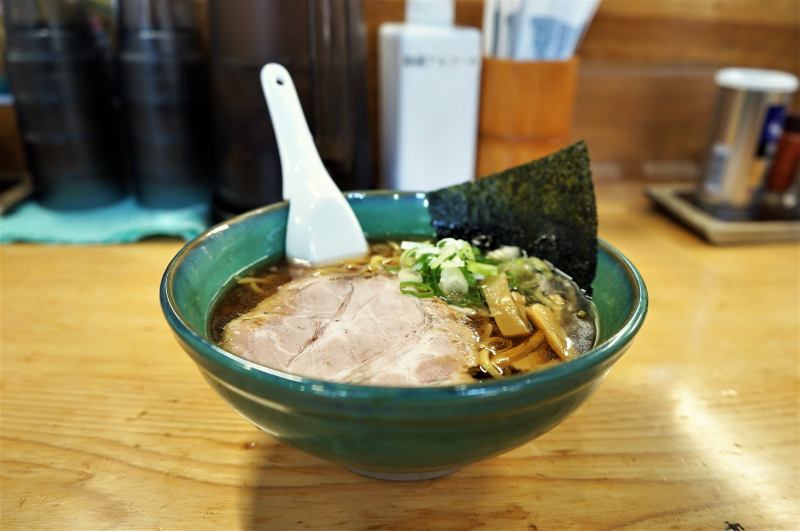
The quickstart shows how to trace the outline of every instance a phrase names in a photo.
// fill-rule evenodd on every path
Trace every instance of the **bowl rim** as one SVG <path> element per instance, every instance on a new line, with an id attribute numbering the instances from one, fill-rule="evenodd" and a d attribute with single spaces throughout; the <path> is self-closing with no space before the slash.
<path id="1" fill-rule="evenodd" d="M 557 383 L 605 362 L 626 346 L 640 329 L 648 310 L 648 292 L 642 276 L 628 258 L 602 238 L 598 238 L 598 246 L 621 266 L 632 288 L 634 304 L 622 327 L 612 336 L 574 360 L 538 371 L 517 375 L 499 380 L 489 380 L 445 386 L 417 387 L 382 386 L 334 382 L 295 375 L 260 365 L 225 351 L 188 324 L 174 299 L 173 285 L 176 272 L 190 253 L 220 231 L 251 218 L 282 209 L 289 205 L 286 200 L 248 211 L 211 227 L 185 244 L 172 259 L 166 268 L 160 284 L 160 305 L 169 325 L 177 335 L 203 357 L 248 378 L 253 378 L 267 384 L 277 385 L 289 391 L 302 391 L 322 398 L 359 397 L 374 399 L 383 397 L 396 399 L 398 395 L 429 400 L 450 399 L 455 396 L 493 396 L 518 391 L 523 388 Z M 347 191 L 345 197 L 359 199 L 390 195 L 395 197 L 408 196 L 425 199 L 425 192 L 407 192 L 387 190 Z"/>

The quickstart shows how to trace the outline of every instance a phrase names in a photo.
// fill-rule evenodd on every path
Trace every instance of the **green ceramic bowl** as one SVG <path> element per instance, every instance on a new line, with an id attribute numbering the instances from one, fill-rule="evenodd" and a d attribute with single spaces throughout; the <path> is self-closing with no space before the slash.
<path id="1" fill-rule="evenodd" d="M 597 275 L 593 284 L 594 300 L 600 317 L 598 346 L 578 359 L 538 372 L 485 383 L 432 388 L 397 388 L 341 384 L 305 378 L 262 367 L 224 351 L 210 341 L 206 325 L 216 296 L 238 274 L 254 266 L 283 258 L 288 205 L 282 202 L 253 211 L 214 227 L 187 244 L 169 264 L 163 277 L 160 294 L 163 311 L 181 346 L 191 356 L 210 385 L 239 413 L 282 442 L 369 476 L 392 479 L 422 479 L 441 475 L 468 464 L 518 447 L 556 426 L 591 394 L 614 363 L 622 356 L 642 324 L 647 310 L 647 292 L 640 274 L 622 254 L 601 240 Z M 381 192 L 349 193 L 349 200 L 369 239 L 416 236 L 433 237 L 425 194 Z"/>

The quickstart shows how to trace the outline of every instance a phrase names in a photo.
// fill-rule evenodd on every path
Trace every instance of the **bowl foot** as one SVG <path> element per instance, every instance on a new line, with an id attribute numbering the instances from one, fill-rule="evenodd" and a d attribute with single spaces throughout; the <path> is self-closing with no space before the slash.
<path id="1" fill-rule="evenodd" d="M 448 475 L 459 469 L 457 468 L 428 472 L 397 473 L 387 472 L 382 472 L 366 470 L 353 467 L 348 467 L 348 469 L 360 475 L 376 479 L 390 481 L 419 481 L 428 480 Z"/>

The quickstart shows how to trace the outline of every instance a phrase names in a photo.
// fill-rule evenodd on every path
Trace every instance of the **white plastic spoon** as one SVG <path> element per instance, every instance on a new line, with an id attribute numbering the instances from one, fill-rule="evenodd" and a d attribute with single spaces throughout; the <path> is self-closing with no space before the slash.
<path id="1" fill-rule="evenodd" d="M 308 126 L 290 74 L 283 66 L 272 62 L 262 68 L 260 78 L 278 145 L 282 169 L 283 198 L 289 201 L 289 212 L 286 237 L 286 255 L 288 259 L 314 265 L 328 264 L 346 259 L 364 256 L 369 249 L 361 227 L 351 208 L 340 191 L 327 172 L 318 153 Z"/>

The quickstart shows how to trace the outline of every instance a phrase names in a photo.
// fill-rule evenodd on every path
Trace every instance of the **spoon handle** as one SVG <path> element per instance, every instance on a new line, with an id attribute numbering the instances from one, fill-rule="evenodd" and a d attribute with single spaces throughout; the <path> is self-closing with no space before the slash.
<path id="1" fill-rule="evenodd" d="M 326 188 L 328 183 L 333 184 L 320 158 L 306 120 L 291 76 L 281 64 L 269 63 L 262 68 L 260 75 L 262 87 L 267 103 L 277 141 L 283 174 L 283 198 L 289 200 L 297 196 L 298 192 L 307 193 L 321 187 Z M 309 185 L 307 190 L 299 190 L 303 183 Z"/>

